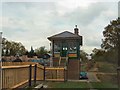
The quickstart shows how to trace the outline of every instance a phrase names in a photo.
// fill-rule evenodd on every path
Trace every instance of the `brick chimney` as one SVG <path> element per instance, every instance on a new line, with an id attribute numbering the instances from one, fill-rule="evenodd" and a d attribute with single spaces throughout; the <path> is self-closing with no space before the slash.
<path id="1" fill-rule="evenodd" d="M 79 28 L 78 30 L 77 25 L 75 25 L 74 32 L 74 34 L 78 35 L 79 33 Z"/>

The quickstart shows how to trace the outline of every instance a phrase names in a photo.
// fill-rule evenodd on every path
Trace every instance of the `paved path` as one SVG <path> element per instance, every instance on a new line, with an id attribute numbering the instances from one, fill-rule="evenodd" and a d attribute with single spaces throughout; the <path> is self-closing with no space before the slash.
<path id="1" fill-rule="evenodd" d="M 101 81 L 97 78 L 96 73 L 97 72 L 87 72 L 88 78 L 88 83 L 90 90 L 99 90 L 97 89 L 93 89 L 93 87 L 91 83 L 89 82 L 99 82 Z"/>
<path id="2" fill-rule="evenodd" d="M 89 82 L 100 82 L 100 80 L 98 80 L 98 79 L 95 72 L 87 72 Z"/>

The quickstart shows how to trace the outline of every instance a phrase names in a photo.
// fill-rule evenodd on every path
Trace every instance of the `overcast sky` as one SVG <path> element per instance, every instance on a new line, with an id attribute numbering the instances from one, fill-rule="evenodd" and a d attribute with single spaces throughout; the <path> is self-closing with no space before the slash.
<path id="1" fill-rule="evenodd" d="M 77 23 L 79 30 L 81 36 L 83 36 L 83 45 L 81 49 L 87 51 L 85 52 L 89 53 L 95 48 L 100 48 L 101 42 L 102 44 L 101 39 L 103 38 L 102 33 L 104 29 L 104 27 L 108 25 L 111 20 L 113 20 L 117 19 L 118 15 L 118 1 L 120 0 L 108 0 L 105 2 L 101 0 L 44 0 L 44 2 L 40 0 L 34 0 L 34 3 L 33 0 L 22 0 L 22 2 L 15 0 L 4 0 L 0 4 L 0 6 L 2 14 L 0 12 L 0 26 L 1 30 L 3 33 L 3 37 L 7 38 L 8 40 L 12 40 L 18 42 L 22 42 L 26 49 L 30 50 L 31 45 L 34 49 L 39 47 L 44 46 L 49 50 L 50 47 L 49 40 L 46 38 L 50 36 L 68 30 L 66 31 L 74 32 L 74 27 Z"/>

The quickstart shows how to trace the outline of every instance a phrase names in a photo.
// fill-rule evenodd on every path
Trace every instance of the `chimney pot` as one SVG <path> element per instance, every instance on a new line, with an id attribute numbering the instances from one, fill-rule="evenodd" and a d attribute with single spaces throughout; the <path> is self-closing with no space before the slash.
<path id="1" fill-rule="evenodd" d="M 78 30 L 77 25 L 75 25 L 74 32 L 74 34 L 78 35 L 79 33 L 79 28 Z"/>

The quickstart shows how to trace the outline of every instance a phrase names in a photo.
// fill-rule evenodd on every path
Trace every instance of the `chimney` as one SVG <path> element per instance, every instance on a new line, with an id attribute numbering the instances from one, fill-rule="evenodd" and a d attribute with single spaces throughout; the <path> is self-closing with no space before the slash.
<path id="1" fill-rule="evenodd" d="M 74 32 L 74 34 L 78 35 L 79 33 L 79 28 L 78 30 L 77 25 L 75 25 Z"/>

